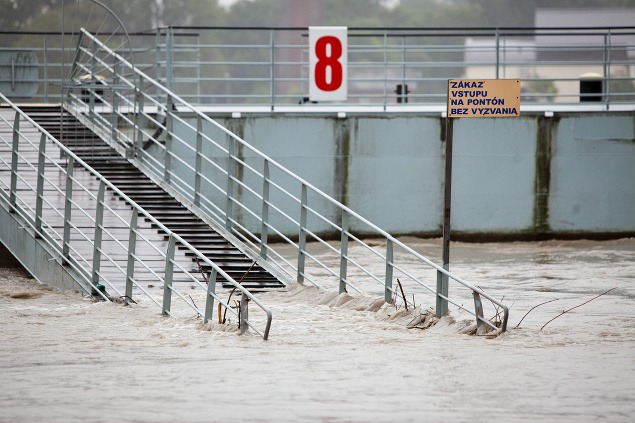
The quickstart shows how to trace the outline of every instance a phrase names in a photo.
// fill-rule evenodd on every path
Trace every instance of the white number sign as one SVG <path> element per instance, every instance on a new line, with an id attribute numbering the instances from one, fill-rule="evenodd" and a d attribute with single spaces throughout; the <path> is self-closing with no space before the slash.
<path id="1" fill-rule="evenodd" d="M 309 95 L 310 101 L 345 101 L 347 97 L 347 27 L 309 27 L 309 64 L 310 70 Z"/>

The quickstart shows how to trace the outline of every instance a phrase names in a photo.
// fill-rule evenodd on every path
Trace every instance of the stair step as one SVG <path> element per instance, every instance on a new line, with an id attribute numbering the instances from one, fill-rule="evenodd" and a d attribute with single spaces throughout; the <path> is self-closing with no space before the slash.
<path id="1" fill-rule="evenodd" d="M 108 180 L 126 195 L 146 210 L 163 225 L 176 233 L 201 253 L 249 290 L 256 291 L 281 288 L 285 285 L 246 255 L 239 249 L 180 203 L 129 162 L 71 115 L 62 110 L 59 106 L 46 107 L 34 106 L 25 109 L 29 115 Z M 184 250 L 185 256 L 196 262 L 196 255 L 181 245 L 177 245 L 178 250 Z M 149 223 L 166 241 L 169 237 L 157 224 Z M 211 266 L 201 262 L 202 271 L 211 274 Z M 232 288 L 231 284 L 224 282 L 223 278 L 218 278 L 224 288 Z M 144 217 L 145 222 L 151 220 Z"/>

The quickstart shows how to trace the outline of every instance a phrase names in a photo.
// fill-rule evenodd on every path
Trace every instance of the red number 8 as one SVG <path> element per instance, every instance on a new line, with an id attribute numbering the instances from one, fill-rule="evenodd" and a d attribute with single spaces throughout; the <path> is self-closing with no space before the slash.
<path id="1" fill-rule="evenodd" d="M 342 46 L 338 38 L 331 36 L 325 36 L 318 39 L 315 45 L 315 53 L 318 60 L 315 67 L 315 82 L 318 88 L 323 91 L 335 91 L 342 85 L 343 72 L 342 65 L 338 60 L 342 55 Z M 327 68 L 331 68 L 331 81 L 327 82 Z M 327 46 L 330 45 L 330 55 L 327 55 Z"/>

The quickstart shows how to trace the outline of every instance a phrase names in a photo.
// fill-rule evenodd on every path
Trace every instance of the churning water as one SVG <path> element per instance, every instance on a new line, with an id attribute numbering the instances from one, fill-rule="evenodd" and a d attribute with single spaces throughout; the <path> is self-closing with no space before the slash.
<path id="1" fill-rule="evenodd" d="M 631 422 L 635 413 L 635 238 L 612 241 L 553 241 L 537 243 L 452 244 L 451 270 L 512 306 L 508 332 L 492 339 L 462 333 L 471 322 L 454 306 L 449 316 L 427 330 L 405 328 L 417 312 L 387 307 L 374 311 L 381 291 L 369 286 L 366 296 L 349 301 L 326 285 L 326 291 L 297 286 L 288 291 L 263 294 L 258 297 L 273 310 L 274 319 L 269 342 L 250 332 L 239 337 L 231 325 L 206 327 L 189 311 L 164 319 L 154 304 L 144 299 L 132 307 L 83 299 L 78 294 L 53 290 L 38 284 L 18 269 L 0 268 L 0 422 L 175 422 L 243 421 L 258 422 L 365 422 L 369 421 L 494 422 Z M 429 255 L 439 251 L 439 240 L 408 240 L 408 244 Z M 407 288 L 423 309 L 434 305 L 433 299 Z M 191 291 L 192 301 L 203 303 L 203 293 Z M 616 289 L 583 304 L 612 288 Z M 563 311 L 573 309 L 550 322 Z"/>

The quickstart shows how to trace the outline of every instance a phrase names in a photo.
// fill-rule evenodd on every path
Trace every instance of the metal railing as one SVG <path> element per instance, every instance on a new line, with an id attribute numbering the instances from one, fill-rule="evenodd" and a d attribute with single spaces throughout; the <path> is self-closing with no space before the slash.
<path id="1" fill-rule="evenodd" d="M 98 295 L 105 299 L 116 297 L 122 298 L 126 304 L 133 302 L 133 290 L 138 290 L 161 308 L 163 315 L 172 315 L 172 300 L 175 296 L 207 322 L 211 319 L 215 300 L 238 317 L 239 313 L 216 294 L 217 276 L 242 294 L 239 322 L 241 333 L 250 327 L 267 340 L 273 315 L 257 298 L 186 241 L 166 227 L 37 124 L 1 93 L 0 102 L 10 106 L 0 116 L 0 145 L 3 151 L 11 151 L 11 159 L 0 158 L 0 202 L 25 225 L 30 236 L 41 239 L 53 252 L 55 260 L 77 273 L 86 284 L 90 295 Z M 207 291 L 205 309 L 200 309 L 176 288 L 183 282 Z M 198 269 L 192 270 L 192 259 L 178 260 L 176 247 L 187 250 L 212 269 L 207 281 L 201 281 Z M 159 302 L 142 284 L 163 284 L 163 302 Z M 246 303 L 249 299 L 257 308 L 251 312 L 252 318 L 247 318 Z M 166 242 L 152 238 L 158 234 L 157 227 L 168 238 Z M 107 191 L 111 192 L 125 201 L 108 201 Z M 141 227 L 144 221 L 156 227 L 144 232 Z M 121 279 L 125 280 L 124 292 L 120 291 Z M 112 294 L 107 295 L 100 285 Z M 168 244 L 163 250 L 160 244 Z"/>
<path id="2" fill-rule="evenodd" d="M 242 243 L 252 257 L 261 256 L 279 277 L 320 286 L 334 280 L 340 292 L 375 292 L 379 288 L 385 302 L 393 303 L 400 300 L 407 304 L 413 303 L 403 292 L 433 295 L 438 301 L 436 313 L 440 316 L 446 314 L 448 302 L 473 315 L 478 325 L 484 324 L 502 332 L 507 328 L 508 308 L 498 300 L 428 259 L 265 155 L 140 70 L 135 68 L 86 31 L 79 48 L 86 72 L 102 75 L 109 92 L 90 88 L 91 100 L 77 93 L 81 86 L 68 92 L 66 108 L 110 143 L 150 177 L 225 235 Z M 481 297 L 491 301 L 500 320 L 497 324 L 484 317 Z M 298 260 L 289 260 L 284 248 L 294 249 Z M 326 234 L 334 232 L 341 234 L 335 244 Z M 445 295 L 448 280 L 452 282 L 453 296 Z M 474 310 L 464 305 L 466 298 L 475 303 Z M 397 292 L 395 281 L 402 287 Z"/>
<path id="3" fill-rule="evenodd" d="M 447 80 L 461 78 L 521 78 L 522 104 L 576 104 L 589 102 L 608 106 L 635 103 L 635 27 L 580 28 L 349 28 L 349 96 L 346 105 L 396 107 L 408 110 L 414 106 L 439 105 L 445 102 Z M 272 109 L 306 102 L 308 95 L 308 41 L 306 28 L 286 28 L 168 27 L 149 33 L 130 33 L 136 65 L 191 104 L 261 106 Z M 19 44 L 21 49 L 31 48 L 38 59 L 39 75 L 39 86 L 35 99 L 56 100 L 61 91 L 63 63 L 68 60 L 53 34 L 43 37 L 33 33 L 4 32 L 3 38 L 7 44 Z M 582 84 L 596 85 L 588 94 Z M 311 107 L 331 106 L 325 102 Z M 16 83 L 5 79 L 0 84 Z"/>

